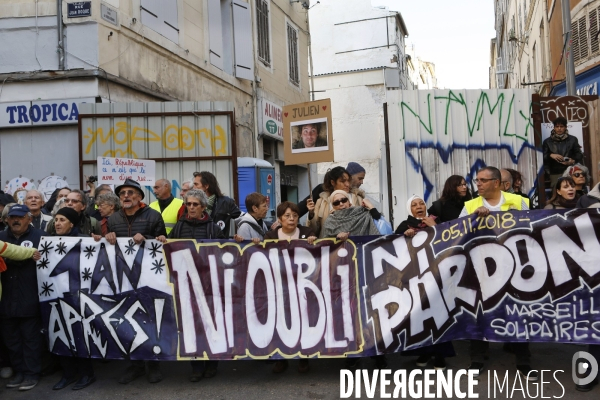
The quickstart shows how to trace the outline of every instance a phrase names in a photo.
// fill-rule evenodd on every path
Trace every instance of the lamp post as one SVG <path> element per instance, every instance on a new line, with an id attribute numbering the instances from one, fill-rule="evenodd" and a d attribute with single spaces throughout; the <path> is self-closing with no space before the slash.
<path id="1" fill-rule="evenodd" d="M 567 95 L 572 96 L 576 95 L 575 74 L 575 70 L 572 49 L 572 33 L 570 9 L 570 0 L 563 0 L 561 1 L 563 29 L 563 40 L 567 43 L 565 55 L 565 61 L 566 83 Z"/>

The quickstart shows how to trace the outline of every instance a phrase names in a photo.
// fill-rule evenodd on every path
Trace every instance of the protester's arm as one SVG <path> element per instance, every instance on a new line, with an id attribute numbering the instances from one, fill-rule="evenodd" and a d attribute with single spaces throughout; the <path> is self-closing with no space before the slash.
<path id="1" fill-rule="evenodd" d="M 18 261 L 22 260 L 26 260 L 32 258 L 37 251 L 37 248 L 29 248 L 16 245 L 1 241 L 0 242 L 0 256 L 9 259 Z"/>

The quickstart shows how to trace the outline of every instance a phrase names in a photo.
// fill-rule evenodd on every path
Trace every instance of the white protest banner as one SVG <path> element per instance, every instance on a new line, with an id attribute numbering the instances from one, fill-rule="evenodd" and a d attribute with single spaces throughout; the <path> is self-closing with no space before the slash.
<path id="1" fill-rule="evenodd" d="M 155 181 L 155 161 L 143 159 L 115 158 L 107 157 L 97 157 L 98 182 L 101 184 L 110 184 L 119 185 L 129 178 L 139 183 L 143 186 L 153 186 Z"/>

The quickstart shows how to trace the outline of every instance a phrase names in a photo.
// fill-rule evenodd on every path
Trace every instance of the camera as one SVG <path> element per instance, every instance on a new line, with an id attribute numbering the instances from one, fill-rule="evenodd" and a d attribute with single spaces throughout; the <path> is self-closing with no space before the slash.
<path id="1" fill-rule="evenodd" d="M 87 181 L 89 183 L 94 183 L 98 181 L 97 176 L 90 176 Z"/>

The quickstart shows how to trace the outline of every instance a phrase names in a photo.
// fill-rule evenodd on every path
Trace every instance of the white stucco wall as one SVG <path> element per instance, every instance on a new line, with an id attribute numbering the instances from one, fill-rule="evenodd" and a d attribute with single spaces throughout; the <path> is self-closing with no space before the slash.
<path id="1" fill-rule="evenodd" d="M 385 9 L 372 7 L 370 0 L 327 0 L 313 7 L 309 12 L 312 43 L 313 67 L 315 75 L 336 72 L 384 66 L 391 67 L 397 67 L 398 63 L 390 61 L 394 54 L 398 54 L 398 48 L 394 45 L 397 41 L 394 14 Z M 400 43 L 400 52 L 404 52 L 403 43 Z M 391 18 L 380 18 L 386 16 Z"/>
<path id="2" fill-rule="evenodd" d="M 57 51 L 58 39 L 56 20 L 56 16 L 45 16 L 36 18 L 32 17 L 8 18 L 0 18 L 0 35 L 2 42 L 0 49 L 0 73 L 23 72 L 58 69 L 58 55 Z M 94 21 L 80 24 L 69 25 L 64 28 L 65 40 L 66 60 L 65 65 L 66 69 L 90 68 L 98 66 L 98 38 L 97 25 Z"/>
<path id="3" fill-rule="evenodd" d="M 328 76 L 315 77 L 316 99 L 330 98 L 332 102 L 332 127 L 334 139 L 334 147 L 335 163 L 318 163 L 319 182 L 322 182 L 325 174 L 329 168 L 339 165 L 346 167 L 350 161 L 357 162 L 366 169 L 365 181 L 361 188 L 374 200 L 381 201 L 381 193 L 383 193 L 382 182 L 380 178 L 380 167 L 384 127 L 383 122 L 383 104 L 386 98 L 385 88 L 383 80 L 383 70 L 374 70 Z"/>

